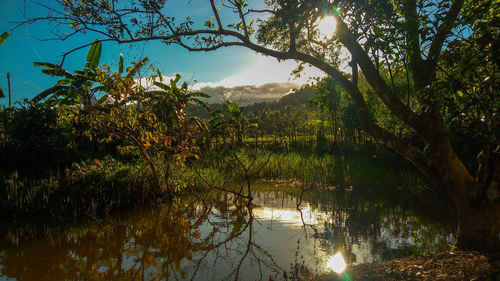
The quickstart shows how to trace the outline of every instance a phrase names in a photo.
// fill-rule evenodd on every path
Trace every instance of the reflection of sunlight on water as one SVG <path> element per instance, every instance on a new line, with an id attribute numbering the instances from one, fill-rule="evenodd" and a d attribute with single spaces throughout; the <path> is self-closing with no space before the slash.
<path id="1" fill-rule="evenodd" d="M 340 252 L 339 252 L 336 254 L 327 261 L 327 269 L 332 270 L 337 273 L 342 273 L 345 269 L 347 265 L 344 260 Z"/>
<path id="2" fill-rule="evenodd" d="M 303 222 L 299 212 L 295 209 L 279 209 L 266 207 L 262 208 L 254 208 L 253 213 L 256 218 L 268 220 L 275 220 L 283 223 L 289 226 L 302 227 L 303 223 L 316 225 L 321 222 L 324 214 L 316 211 L 311 210 L 311 206 L 306 206 L 301 209 L 303 218 Z"/>

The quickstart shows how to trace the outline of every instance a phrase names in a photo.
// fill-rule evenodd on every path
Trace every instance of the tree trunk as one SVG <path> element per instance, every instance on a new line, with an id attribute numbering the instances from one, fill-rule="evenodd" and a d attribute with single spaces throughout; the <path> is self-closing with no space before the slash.
<path id="1" fill-rule="evenodd" d="M 465 168 L 460 160 L 454 157 L 435 161 L 439 176 L 440 176 L 434 184 L 447 198 L 453 204 L 456 229 L 456 245 L 461 248 L 471 250 L 475 250 L 483 252 L 496 252 L 500 251 L 500 160 L 500 145 L 496 151 L 490 152 L 483 156 L 479 157 L 480 166 L 477 179 L 472 179 L 469 174 L 464 174 Z M 436 155 L 443 155 L 441 152 Z"/>
<path id="2" fill-rule="evenodd" d="M 461 206 L 457 208 L 458 222 L 456 237 L 456 245 L 461 248 L 489 253 L 498 253 L 500 250 L 500 240 L 499 236 L 500 230 L 500 208 L 486 208 L 486 210 L 478 210 L 474 209 L 469 206 Z"/>

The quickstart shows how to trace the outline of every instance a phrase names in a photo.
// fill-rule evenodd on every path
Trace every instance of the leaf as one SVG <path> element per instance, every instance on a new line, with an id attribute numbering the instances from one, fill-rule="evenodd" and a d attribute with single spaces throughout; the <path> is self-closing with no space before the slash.
<path id="1" fill-rule="evenodd" d="M 72 77 L 70 77 L 63 79 L 59 80 L 56 84 L 56 86 L 67 85 L 72 83 L 76 80 Z"/>
<path id="2" fill-rule="evenodd" d="M 241 111 L 240 107 L 236 104 L 229 100 L 226 100 L 226 103 L 230 112 L 235 113 L 240 113 Z"/>
<path id="3" fill-rule="evenodd" d="M 180 80 L 181 76 L 182 75 L 176 74 L 175 78 L 173 79 L 174 81 L 174 83 L 176 83 Z"/>
<path id="4" fill-rule="evenodd" d="M 39 66 L 43 67 L 47 69 L 62 69 L 62 67 L 56 64 L 54 64 L 46 62 L 33 62 L 34 67 L 35 66 Z"/>
<path id="5" fill-rule="evenodd" d="M 6 39 L 10 36 L 9 31 L 8 33 L 7 31 L 3 33 L 0 37 L 0 47 Z"/>
<path id="6" fill-rule="evenodd" d="M 160 88 L 165 91 L 170 91 L 170 87 L 167 85 L 163 83 L 155 81 L 156 82 L 153 82 L 154 85 Z"/>
<path id="7" fill-rule="evenodd" d="M 199 97 L 206 98 L 210 98 L 210 95 L 206 94 L 202 92 L 193 92 L 191 93 L 190 93 L 192 97 Z"/>
<path id="8" fill-rule="evenodd" d="M 44 69 L 43 68 L 42 73 L 47 74 L 51 76 L 61 76 L 72 77 L 72 74 L 69 72 L 63 69 Z"/>
<path id="9" fill-rule="evenodd" d="M 206 110 L 209 112 L 212 112 L 212 109 L 204 102 L 198 99 L 192 99 L 191 102 L 195 103 L 201 106 Z"/>
<path id="10" fill-rule="evenodd" d="M 118 73 L 121 74 L 123 73 L 123 56 L 124 55 L 120 54 L 119 63 Z"/>
<path id="11" fill-rule="evenodd" d="M 4 98 L 5 96 L 2 88 L 0 86 L 0 98 Z"/>
<path id="12" fill-rule="evenodd" d="M 33 98 L 30 100 L 37 103 L 44 99 L 48 96 L 52 94 L 60 92 L 69 88 L 68 86 L 56 86 L 52 87 L 43 91 L 37 95 Z"/>
<path id="13" fill-rule="evenodd" d="M 156 69 L 156 72 L 161 83 L 163 81 L 163 77 L 159 69 Z"/>
<path id="14" fill-rule="evenodd" d="M 90 63 L 92 62 L 93 58 L 94 55 L 97 47 L 97 43 L 96 45 L 97 41 L 98 43 L 97 39 L 95 39 L 88 52 L 86 58 L 87 63 L 91 64 Z"/>
<path id="15" fill-rule="evenodd" d="M 147 63 L 148 59 L 148 57 L 145 57 L 145 58 L 138 62 L 134 64 L 134 66 L 127 75 L 127 78 L 133 78 L 133 77 L 140 69 L 141 68 Z"/>
<path id="16" fill-rule="evenodd" d="M 101 42 L 96 40 L 96 42 L 92 45 L 91 49 L 95 47 L 95 48 L 92 53 L 88 52 L 90 53 L 87 56 L 87 62 L 90 54 L 91 54 L 91 57 L 89 68 L 93 70 L 99 65 L 99 63 L 101 55 L 102 44 Z"/>

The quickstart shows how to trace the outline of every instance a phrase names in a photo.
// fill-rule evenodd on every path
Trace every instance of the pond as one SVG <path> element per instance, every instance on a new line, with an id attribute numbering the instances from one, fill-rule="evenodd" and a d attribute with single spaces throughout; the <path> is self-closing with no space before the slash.
<path id="1" fill-rule="evenodd" d="M 51 233 L 45 238 L 12 245 L 4 245 L 0 253 L 0 280 L 284 280 L 319 275 L 331 272 L 344 261 L 348 266 L 448 249 L 453 239 L 449 230 L 427 219 L 418 212 L 410 211 L 413 200 L 410 196 L 403 196 L 398 200 L 385 200 L 383 196 L 368 189 L 336 190 L 285 191 L 281 186 L 278 192 L 267 186 L 256 191 L 251 205 L 231 194 L 212 192 L 176 199 L 173 203 L 153 208 L 147 208 Z"/>

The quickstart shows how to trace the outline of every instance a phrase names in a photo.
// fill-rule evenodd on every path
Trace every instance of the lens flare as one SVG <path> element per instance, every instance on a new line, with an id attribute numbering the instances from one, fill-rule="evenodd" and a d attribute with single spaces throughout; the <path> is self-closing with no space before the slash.
<path id="1" fill-rule="evenodd" d="M 332 9 L 334 16 L 338 16 L 342 14 L 341 13 L 340 9 L 336 8 L 332 8 Z"/>
<path id="2" fill-rule="evenodd" d="M 347 265 L 345 262 L 343 257 L 341 253 L 339 252 L 337 253 L 327 261 L 327 269 L 333 270 L 334 272 L 338 273 L 342 273 L 345 269 Z"/>

